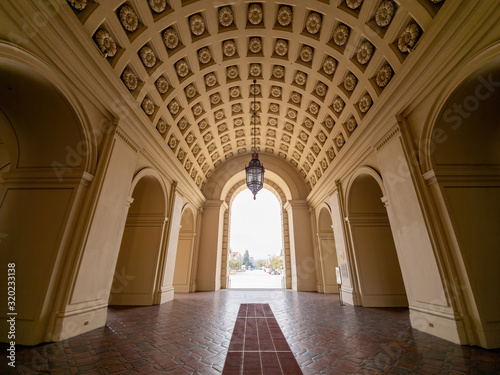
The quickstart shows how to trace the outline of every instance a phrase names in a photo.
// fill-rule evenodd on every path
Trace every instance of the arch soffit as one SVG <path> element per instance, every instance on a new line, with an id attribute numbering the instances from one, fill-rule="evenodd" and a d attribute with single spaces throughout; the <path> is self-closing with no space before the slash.
<path id="1" fill-rule="evenodd" d="M 303 178 L 298 174 L 293 166 L 273 156 L 263 154 L 259 156 L 265 168 L 265 178 L 279 186 L 286 196 L 286 200 L 297 199 L 306 199 L 308 192 Z M 238 182 L 245 179 L 245 172 L 244 167 L 249 163 L 249 156 L 246 154 L 234 158 L 220 166 L 211 177 L 204 191 L 204 193 L 207 199 L 224 200 L 229 190 Z"/>
<path id="2" fill-rule="evenodd" d="M 164 203 L 163 211 L 166 215 L 167 211 L 168 199 L 168 190 L 161 176 L 157 171 L 152 168 L 147 167 L 140 170 L 134 175 L 129 193 L 130 198 L 131 197 L 139 181 L 146 177 L 151 177 L 155 179 L 159 184 L 163 193 L 163 197 Z"/>
<path id="3" fill-rule="evenodd" d="M 61 96 L 61 97 L 73 111 L 76 117 L 79 121 L 77 124 L 82 134 L 87 151 L 85 161 L 83 167 L 86 172 L 94 175 L 97 164 L 97 144 L 96 135 L 82 103 L 64 78 L 54 69 L 44 61 L 30 52 L 18 46 L 4 41 L 0 41 L 0 61 L 5 60 L 18 64 L 22 67 L 42 76 Z"/>
<path id="4" fill-rule="evenodd" d="M 232 204 L 237 195 L 242 191 L 246 189 L 246 181 L 244 178 L 239 181 L 233 184 L 233 185 L 228 191 L 223 200 L 225 200 L 230 208 Z M 265 178 L 264 183 L 264 188 L 268 190 L 275 195 L 279 202 L 282 208 L 287 200 L 286 194 L 283 191 L 280 186 Z"/>
<path id="5" fill-rule="evenodd" d="M 381 176 L 378 171 L 373 168 L 369 166 L 361 166 L 354 172 L 349 181 L 347 187 L 345 194 L 345 198 L 347 213 L 349 210 L 349 198 L 351 194 L 353 186 L 357 179 L 359 177 L 363 175 L 368 175 L 374 178 L 381 190 L 383 198 L 386 196 L 386 190 Z"/>
<path id="6" fill-rule="evenodd" d="M 315 211 L 316 215 L 316 223 L 318 224 L 317 227 L 319 228 L 320 221 L 322 217 L 323 211 L 324 213 L 325 209 L 331 222 L 333 222 L 332 217 L 332 213 L 331 208 L 326 202 L 322 202 L 316 209 Z"/>
<path id="7" fill-rule="evenodd" d="M 192 217 L 192 231 L 196 232 L 197 228 L 196 227 L 196 216 L 197 210 L 192 204 L 188 202 L 183 205 L 181 212 L 181 224 L 185 214 L 189 214 L 190 213 Z M 180 230 L 182 231 L 183 229 L 181 226 Z"/>
<path id="8" fill-rule="evenodd" d="M 443 89 L 439 92 L 432 105 L 428 113 L 421 136 L 418 150 L 422 156 L 421 160 L 422 166 L 422 173 L 425 173 L 432 169 L 432 143 L 431 138 L 434 127 L 438 120 L 438 116 L 450 97 L 459 87 L 463 82 L 477 72 L 491 64 L 500 63 L 500 41 L 484 49 L 458 67 L 443 85 Z"/>

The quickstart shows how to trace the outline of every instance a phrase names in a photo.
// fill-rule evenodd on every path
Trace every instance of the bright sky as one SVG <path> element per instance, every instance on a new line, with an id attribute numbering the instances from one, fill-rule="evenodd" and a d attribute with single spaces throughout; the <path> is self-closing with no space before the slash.
<path id="1" fill-rule="evenodd" d="M 230 246 L 232 250 L 239 252 L 243 255 L 244 251 L 248 250 L 250 256 L 256 260 L 265 259 L 270 255 L 279 255 L 282 248 L 282 228 L 280 210 L 280 205 L 277 199 L 269 190 L 263 189 L 257 193 L 256 200 L 253 200 L 253 196 L 249 189 L 245 189 L 234 199 L 231 209 L 230 238 Z"/>

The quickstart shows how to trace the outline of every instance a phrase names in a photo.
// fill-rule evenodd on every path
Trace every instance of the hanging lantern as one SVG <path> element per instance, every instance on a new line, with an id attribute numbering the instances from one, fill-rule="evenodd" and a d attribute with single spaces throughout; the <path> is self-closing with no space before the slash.
<path id="1" fill-rule="evenodd" d="M 254 196 L 254 201 L 256 198 L 256 194 L 263 188 L 264 176 L 264 168 L 259 159 L 256 146 L 256 124 L 257 120 L 256 101 L 256 89 L 255 85 L 257 80 L 253 80 L 254 90 L 253 88 L 254 98 L 254 103 L 252 113 L 252 120 L 254 127 L 254 141 L 252 151 L 252 158 L 249 164 L 245 169 L 246 173 L 246 182 L 247 186 L 250 190 Z"/>

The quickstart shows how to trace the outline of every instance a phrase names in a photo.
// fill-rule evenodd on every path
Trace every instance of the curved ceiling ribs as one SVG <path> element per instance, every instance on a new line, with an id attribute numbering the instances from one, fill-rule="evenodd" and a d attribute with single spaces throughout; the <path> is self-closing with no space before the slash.
<path id="1" fill-rule="evenodd" d="M 269 2 L 223 2 L 184 0 L 115 1 L 67 0 L 70 6 L 123 83 L 124 90 L 129 92 L 196 184 L 202 189 L 215 168 L 233 156 L 251 152 L 253 130 L 251 126 L 252 80 L 257 79 L 256 95 L 259 118 L 256 132 L 259 151 L 271 154 L 288 161 L 301 173 L 311 190 L 353 133 L 363 126 L 363 118 L 398 71 L 442 4 L 440 0 L 401 1 L 383 0 L 341 0 Z"/>

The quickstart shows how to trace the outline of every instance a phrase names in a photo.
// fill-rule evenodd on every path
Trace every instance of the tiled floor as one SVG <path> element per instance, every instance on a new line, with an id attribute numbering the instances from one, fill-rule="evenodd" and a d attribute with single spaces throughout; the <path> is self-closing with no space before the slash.
<path id="1" fill-rule="evenodd" d="M 265 290 L 254 291 L 224 290 L 224 291 L 178 295 L 174 301 L 152 307 L 110 308 L 107 326 L 61 342 L 17 349 L 17 373 L 71 374 L 75 373 L 98 374 L 145 374 L 152 373 L 175 374 L 217 374 L 222 372 L 240 303 L 268 303 L 304 374 L 375 374 L 380 373 L 403 374 L 500 374 L 500 350 L 486 350 L 474 347 L 460 346 L 411 329 L 407 309 L 377 309 L 338 305 L 338 295 Z M 6 345 L 2 344 L 0 364 L 5 366 Z M 3 366 L 0 373 L 8 373 Z"/>
<path id="2" fill-rule="evenodd" d="M 240 375 L 244 374 L 267 375 L 302 375 L 300 368 L 274 316 L 269 304 L 241 304 L 233 331 L 222 375 Z"/>

